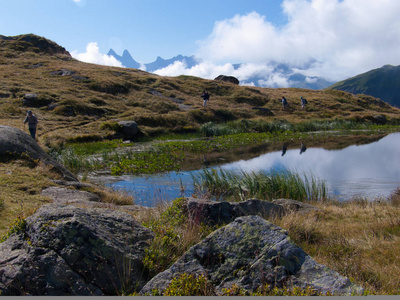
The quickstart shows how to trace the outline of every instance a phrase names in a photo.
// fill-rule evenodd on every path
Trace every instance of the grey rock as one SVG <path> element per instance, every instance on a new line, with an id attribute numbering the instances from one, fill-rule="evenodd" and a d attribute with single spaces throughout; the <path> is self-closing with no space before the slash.
<path id="1" fill-rule="evenodd" d="M 68 171 L 65 167 L 60 164 L 54 159 L 47 154 L 36 142 L 30 135 L 16 128 L 2 125 L 0 125 L 0 155 L 2 158 L 11 157 L 9 158 L 17 157 L 21 157 L 25 155 L 34 160 L 40 160 L 48 166 L 50 166 L 52 170 L 58 173 L 63 176 L 64 180 L 71 181 L 78 181 L 75 175 Z"/>
<path id="2" fill-rule="evenodd" d="M 121 126 L 121 133 L 123 134 L 123 138 L 126 140 L 131 139 L 139 132 L 138 124 L 134 121 L 121 121 L 117 123 Z"/>
<path id="3" fill-rule="evenodd" d="M 146 277 L 142 262 L 146 248 L 154 236 L 152 232 L 138 223 L 127 213 L 115 210 L 91 208 L 86 209 L 70 206 L 51 204 L 42 207 L 33 215 L 26 219 L 27 224 L 25 232 L 19 235 L 15 234 L 0 245 L 0 295 L 116 295 L 122 291 L 128 293 L 141 288 L 146 282 Z"/>
<path id="4" fill-rule="evenodd" d="M 97 295 L 103 295 L 103 293 L 98 287 L 86 282 L 82 276 L 72 270 L 66 261 L 59 256 L 55 251 L 43 248 L 39 248 L 29 245 L 26 241 L 24 236 L 20 234 L 12 236 L 4 242 L 0 244 L 0 292 L 2 296 L 25 296 L 30 295 L 35 296 L 44 295 L 48 296 L 65 295 L 80 295 L 84 296 Z"/>
<path id="5" fill-rule="evenodd" d="M 148 296 L 154 288 L 163 291 L 168 286 L 172 279 L 184 273 L 198 275 L 202 274 L 212 283 L 215 295 L 223 295 L 223 288 L 231 288 L 234 284 L 250 293 L 255 291 L 267 283 L 273 286 L 304 287 L 309 286 L 323 293 L 330 292 L 335 295 L 349 295 L 353 292 L 362 293 L 363 289 L 351 283 L 349 279 L 326 267 L 316 262 L 299 247 L 291 241 L 285 230 L 257 216 L 238 217 L 234 222 L 215 231 L 198 244 L 192 247 L 176 262 L 170 268 L 151 279 L 139 293 Z"/>
<path id="6" fill-rule="evenodd" d="M 284 208 L 282 206 L 264 200 L 252 199 L 242 202 L 221 202 L 206 200 L 201 200 L 193 198 L 187 198 L 185 202 L 186 204 L 185 213 L 190 216 L 191 219 L 198 223 L 203 222 L 211 225 L 231 223 L 236 217 L 251 215 L 259 215 L 268 218 L 277 216 L 281 216 L 284 212 Z"/>
<path id="7" fill-rule="evenodd" d="M 0 93 L 0 99 L 9 98 L 11 95 L 8 93 Z"/>
<path id="8" fill-rule="evenodd" d="M 77 191 L 77 190 L 60 187 L 50 187 L 43 190 L 41 194 L 44 196 L 52 198 L 53 203 L 59 204 L 82 203 L 94 201 L 93 202 L 100 202 L 100 197 L 92 193 L 84 191 Z"/>
<path id="9" fill-rule="evenodd" d="M 262 107 L 254 107 L 252 109 L 254 110 L 258 110 L 260 114 L 268 116 L 273 116 L 275 115 L 270 109 Z"/>
<path id="10" fill-rule="evenodd" d="M 221 81 L 229 82 L 234 84 L 239 85 L 239 81 L 236 77 L 223 75 L 221 75 L 217 76 L 214 80 Z"/>
<path id="11" fill-rule="evenodd" d="M 307 203 L 302 202 L 290 199 L 276 199 L 271 202 L 273 203 L 282 206 L 285 210 L 286 213 L 290 213 L 294 212 L 299 213 L 308 213 L 312 211 L 321 211 L 321 209 L 311 205 Z"/>
<path id="12" fill-rule="evenodd" d="M 52 99 L 51 99 L 40 97 L 35 93 L 27 93 L 29 94 L 25 94 L 24 99 L 23 97 L 22 102 L 25 106 L 32 107 L 39 107 L 48 106 L 52 101 Z"/>

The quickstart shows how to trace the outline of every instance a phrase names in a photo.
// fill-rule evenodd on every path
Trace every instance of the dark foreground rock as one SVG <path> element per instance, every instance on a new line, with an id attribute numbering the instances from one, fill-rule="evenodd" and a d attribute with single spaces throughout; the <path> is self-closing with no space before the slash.
<path id="1" fill-rule="evenodd" d="M 150 294 L 154 288 L 162 291 L 166 288 L 173 278 L 185 273 L 198 275 L 202 274 L 211 282 L 216 295 L 221 295 L 224 288 L 231 288 L 234 284 L 250 293 L 267 284 L 280 287 L 284 286 L 305 288 L 309 286 L 323 293 L 330 292 L 336 295 L 349 295 L 353 292 L 362 292 L 362 288 L 355 286 L 346 278 L 324 266 L 319 264 L 309 256 L 300 248 L 291 241 L 285 230 L 257 216 L 239 217 L 230 224 L 215 231 L 202 241 L 188 250 L 182 257 L 167 270 L 157 275 L 146 284 L 141 291 L 141 295 Z"/>
<path id="2" fill-rule="evenodd" d="M 127 213 L 114 210 L 92 208 L 88 209 L 52 204 L 41 207 L 34 215 L 27 218 L 26 230 L 22 233 L 13 235 L 0 245 L 0 293 L 2 295 L 116 295 L 124 292 L 131 292 L 135 288 L 139 290 L 147 281 L 142 262 L 145 249 L 154 236 L 152 232 L 138 223 Z"/>
<path id="3" fill-rule="evenodd" d="M 185 212 L 192 220 L 198 223 L 207 223 L 211 225 L 223 224 L 230 223 L 238 217 L 252 215 L 258 215 L 267 219 L 269 218 L 284 215 L 285 209 L 280 205 L 267 201 L 255 199 L 251 199 L 241 202 L 220 202 L 208 200 L 201 200 L 194 198 L 187 198 L 185 202 L 186 205 Z"/>
<path id="4" fill-rule="evenodd" d="M 31 159 L 36 160 L 40 160 L 45 164 L 51 167 L 52 170 L 60 174 L 65 180 L 72 181 L 78 181 L 75 175 L 68 171 L 65 167 L 60 164 L 54 159 L 47 154 L 36 142 L 30 135 L 16 128 L 2 125 L 0 125 L 0 155 L 1 159 L 5 159 L 10 156 L 11 158 L 27 156 Z"/>

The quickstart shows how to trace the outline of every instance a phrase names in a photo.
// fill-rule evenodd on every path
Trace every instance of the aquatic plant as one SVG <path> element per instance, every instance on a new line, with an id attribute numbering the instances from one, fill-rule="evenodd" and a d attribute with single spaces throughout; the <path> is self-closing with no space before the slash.
<path id="1" fill-rule="evenodd" d="M 233 171 L 220 169 L 204 169 L 200 172 L 192 176 L 195 189 L 198 194 L 204 194 L 217 200 L 243 201 L 249 198 L 256 198 L 266 200 L 270 200 L 280 198 L 287 198 L 302 201 L 318 201 L 325 200 L 327 196 L 326 186 L 324 182 L 317 180 L 313 175 L 302 175 L 285 169 L 280 171 L 258 172 Z"/>

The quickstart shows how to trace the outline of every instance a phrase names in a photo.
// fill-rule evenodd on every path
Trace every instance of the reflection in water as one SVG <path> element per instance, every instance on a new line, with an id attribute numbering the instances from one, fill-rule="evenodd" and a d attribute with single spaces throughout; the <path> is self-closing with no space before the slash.
<path id="1" fill-rule="evenodd" d="M 396 133 L 387 136 L 376 142 L 361 146 L 354 145 L 341 150 L 326 150 L 319 148 L 307 148 L 305 144 L 301 143 L 300 148 L 288 149 L 288 144 L 282 145 L 282 151 L 267 153 L 252 159 L 239 161 L 219 166 L 228 170 L 261 171 L 265 171 L 287 169 L 307 174 L 311 173 L 316 177 L 326 182 L 329 194 L 339 199 L 344 200 L 357 196 L 372 199 L 378 197 L 388 197 L 400 184 L 400 134 Z M 138 204 L 153 206 L 155 201 L 162 199 L 172 200 L 183 195 L 191 196 L 193 192 L 191 173 L 199 171 L 189 172 L 172 172 L 147 178 L 135 176 L 127 180 L 109 184 L 117 189 L 122 189 L 134 194 Z M 204 162 L 208 161 L 204 156 Z M 181 191 L 183 185 L 185 190 Z"/>
<path id="2" fill-rule="evenodd" d="M 300 149 L 300 154 L 304 153 L 305 152 L 307 148 L 303 143 L 302 141 Z"/>

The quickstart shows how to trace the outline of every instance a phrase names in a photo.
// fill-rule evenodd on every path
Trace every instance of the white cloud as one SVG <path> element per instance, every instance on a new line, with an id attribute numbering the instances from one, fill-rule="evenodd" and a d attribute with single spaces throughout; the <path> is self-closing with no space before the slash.
<path id="1" fill-rule="evenodd" d="M 288 23 L 280 29 L 267 21 L 265 17 L 255 12 L 244 15 L 237 15 L 230 19 L 216 22 L 213 31 L 207 39 L 199 42 L 199 50 L 197 55 L 216 64 L 230 62 L 241 63 L 262 63 L 267 64 L 272 61 L 289 64 L 300 67 L 316 61 L 307 72 L 309 76 L 321 76 L 336 81 L 348 76 L 352 76 L 386 64 L 400 65 L 400 56 L 398 50 L 400 46 L 400 19 L 398 15 L 400 8 L 400 1 L 396 0 L 341 0 L 283 0 L 282 7 L 288 19 Z"/>
<path id="2" fill-rule="evenodd" d="M 98 43 L 92 42 L 87 45 L 85 53 L 79 53 L 76 51 L 71 52 L 72 57 L 76 59 L 84 62 L 97 64 L 111 66 L 123 67 L 123 66 L 115 57 L 106 55 L 99 52 L 99 48 L 97 44 Z"/>
<path id="3" fill-rule="evenodd" d="M 400 8 L 400 0 L 283 0 L 282 9 L 288 20 L 287 24 L 282 27 L 277 27 L 257 12 L 252 12 L 246 15 L 237 15 L 230 19 L 216 22 L 213 30 L 207 38 L 198 42 L 198 52 L 195 57 L 202 57 L 203 62 L 189 69 L 184 62 L 177 62 L 153 73 L 165 76 L 189 75 L 212 79 L 222 74 L 237 77 L 242 84 L 278 87 L 290 86 L 289 73 L 273 71 L 278 63 L 289 64 L 293 71 L 307 76 L 306 80 L 310 83 L 315 82 L 315 76 L 334 81 L 342 80 L 387 64 L 400 65 L 400 19 L 398 15 Z M 73 57 L 83 61 L 107 65 L 122 66 L 115 58 L 100 53 L 96 43 L 89 43 L 85 53 L 72 52 Z M 235 62 L 243 64 L 238 69 L 234 67 Z M 264 79 L 255 82 L 255 77 Z M 140 69 L 145 69 L 144 64 Z"/>

